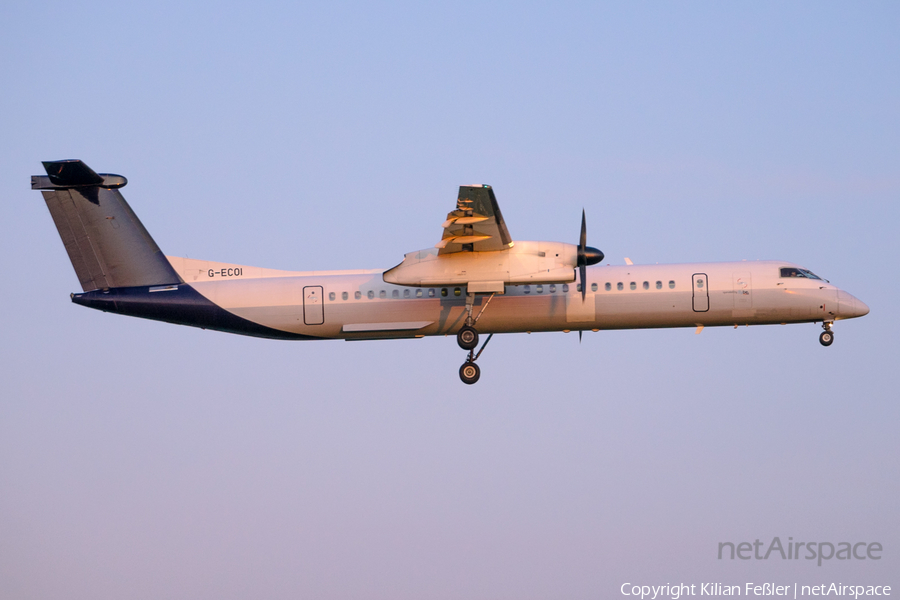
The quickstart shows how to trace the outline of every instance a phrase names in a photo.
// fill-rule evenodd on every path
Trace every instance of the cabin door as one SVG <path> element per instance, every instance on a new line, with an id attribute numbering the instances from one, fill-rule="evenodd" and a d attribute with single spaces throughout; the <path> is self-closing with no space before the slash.
<path id="1" fill-rule="evenodd" d="M 692 276 L 693 300 L 693 310 L 696 312 L 707 312 L 709 309 L 709 300 L 707 275 L 702 273 L 697 273 Z"/>
<path id="2" fill-rule="evenodd" d="M 303 288 L 304 323 L 307 325 L 318 325 L 324 323 L 323 298 L 323 288 L 320 286 L 307 286 Z"/>

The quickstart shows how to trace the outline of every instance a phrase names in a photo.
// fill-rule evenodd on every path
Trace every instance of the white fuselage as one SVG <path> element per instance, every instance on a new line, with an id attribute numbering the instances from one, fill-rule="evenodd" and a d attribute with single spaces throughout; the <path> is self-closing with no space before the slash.
<path id="1" fill-rule="evenodd" d="M 781 276 L 781 268 L 797 266 L 783 261 L 608 266 L 598 265 L 587 268 L 587 290 L 583 300 L 579 283 L 506 285 L 504 294 L 476 296 L 474 310 L 479 332 L 490 333 L 773 324 L 795 322 L 825 322 L 865 315 L 869 310 L 862 302 L 824 280 Z M 382 270 L 311 272 L 289 272 L 170 257 L 169 262 L 187 284 L 211 302 L 234 315 L 273 330 L 317 338 L 378 339 L 454 334 L 465 322 L 466 286 L 414 287 L 385 283 Z"/>

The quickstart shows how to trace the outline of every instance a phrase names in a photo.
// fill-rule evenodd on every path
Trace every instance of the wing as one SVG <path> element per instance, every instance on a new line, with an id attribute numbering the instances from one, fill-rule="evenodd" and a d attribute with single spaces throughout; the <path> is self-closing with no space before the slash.
<path id="1" fill-rule="evenodd" d="M 443 225 L 444 230 L 441 241 L 436 244 L 440 254 L 468 251 L 493 251 L 505 249 L 512 245 L 512 241 L 501 213 L 492 189 L 489 185 L 474 185 L 472 186 L 460 186 L 456 210 L 449 213 Z"/>

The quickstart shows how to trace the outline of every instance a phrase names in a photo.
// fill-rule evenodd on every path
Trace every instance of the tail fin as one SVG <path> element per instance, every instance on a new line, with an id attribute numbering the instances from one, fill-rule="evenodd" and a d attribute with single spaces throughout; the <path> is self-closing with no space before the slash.
<path id="1" fill-rule="evenodd" d="M 177 284 L 182 282 L 154 241 L 118 190 L 128 182 L 123 176 L 96 173 L 80 160 L 42 162 L 49 176 L 32 176 L 32 189 L 40 189 L 84 291 L 110 288 Z"/>

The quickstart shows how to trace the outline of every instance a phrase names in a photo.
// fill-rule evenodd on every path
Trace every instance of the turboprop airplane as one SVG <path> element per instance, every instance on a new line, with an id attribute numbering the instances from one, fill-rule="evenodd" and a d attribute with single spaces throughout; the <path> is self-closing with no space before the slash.
<path id="1" fill-rule="evenodd" d="M 473 384 L 481 377 L 477 361 L 493 334 L 525 332 L 652 328 L 727 326 L 799 323 L 822 323 L 821 345 L 833 344 L 832 323 L 869 313 L 866 304 L 802 267 L 785 261 L 769 261 L 647 265 L 601 266 L 605 254 L 587 245 L 584 210 L 579 244 L 512 240 L 490 185 L 460 186 L 456 205 L 443 223 L 443 235 L 436 246 L 406 254 L 400 264 L 388 270 L 318 271 L 284 271 L 163 255 L 119 191 L 128 182 L 122 175 L 98 174 L 80 160 L 44 161 L 46 176 L 32 176 L 32 189 L 41 190 L 84 292 L 70 295 L 74 303 L 108 312 L 264 338 L 295 340 L 343 339 L 348 340 L 413 338 L 455 334 L 460 347 L 469 354 L 458 372 L 463 383 Z M 480 333 L 488 335 L 477 351 Z"/>

